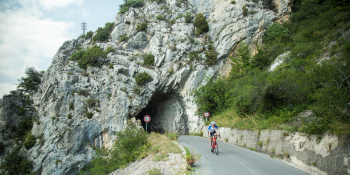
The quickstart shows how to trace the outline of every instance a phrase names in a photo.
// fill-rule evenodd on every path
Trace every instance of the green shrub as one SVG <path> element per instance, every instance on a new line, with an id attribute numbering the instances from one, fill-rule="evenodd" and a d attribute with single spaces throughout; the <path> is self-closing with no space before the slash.
<path id="1" fill-rule="evenodd" d="M 246 6 L 243 6 L 242 8 L 243 12 L 243 16 L 247 16 L 248 14 L 248 10 Z"/>
<path id="2" fill-rule="evenodd" d="M 217 53 L 212 45 L 211 45 L 208 51 L 205 52 L 205 55 L 207 59 L 206 60 L 206 64 L 210 66 L 214 64 L 215 64 L 215 63 L 217 60 L 218 51 Z"/>
<path id="3" fill-rule="evenodd" d="M 92 112 L 88 112 L 86 115 L 87 118 L 90 119 L 92 118 L 93 114 Z"/>
<path id="4" fill-rule="evenodd" d="M 206 19 L 202 13 L 201 13 L 197 14 L 197 15 L 194 21 L 194 25 L 196 28 L 196 32 L 197 34 L 201 34 L 209 31 L 209 27 L 208 23 Z"/>
<path id="5" fill-rule="evenodd" d="M 120 42 L 123 42 L 128 41 L 129 38 L 125 35 L 122 35 L 119 39 Z"/>
<path id="6" fill-rule="evenodd" d="M 177 140 L 178 139 L 180 135 L 178 133 L 166 131 L 164 135 L 170 139 L 173 140 Z"/>
<path id="7" fill-rule="evenodd" d="M 159 14 L 156 16 L 157 20 L 161 21 L 165 20 L 165 17 L 161 14 Z"/>
<path id="8" fill-rule="evenodd" d="M 85 100 L 88 105 L 88 107 L 91 107 L 89 108 L 94 107 L 95 107 L 96 103 L 100 100 L 90 98 L 86 100 Z"/>
<path id="9" fill-rule="evenodd" d="M 285 34 L 288 35 L 289 33 L 288 29 L 284 27 L 283 26 L 283 25 L 277 22 L 273 23 L 275 24 L 270 25 L 266 31 L 264 32 L 263 39 L 264 42 L 270 42 Z"/>
<path id="10" fill-rule="evenodd" d="M 110 22 L 106 22 L 108 23 L 105 23 L 105 27 L 101 28 L 100 26 L 96 31 L 97 33 L 94 35 L 93 40 L 94 42 L 101 41 L 101 42 L 105 41 L 109 39 L 109 36 L 112 31 L 114 27 L 114 23 Z"/>
<path id="11" fill-rule="evenodd" d="M 177 19 L 182 18 L 184 16 L 182 13 L 180 14 L 175 18 Z"/>
<path id="12" fill-rule="evenodd" d="M 72 101 L 69 105 L 69 109 L 72 110 L 74 110 L 74 103 Z"/>
<path id="13" fill-rule="evenodd" d="M 151 54 L 147 54 L 144 59 L 144 64 L 147 65 L 154 65 L 154 55 Z"/>
<path id="14" fill-rule="evenodd" d="M 152 81 L 152 78 L 148 73 L 144 72 L 142 73 L 137 74 L 136 78 L 135 76 L 136 84 L 139 85 L 143 85 L 148 82 Z"/>
<path id="15" fill-rule="evenodd" d="M 124 130 L 116 133 L 118 140 L 113 146 L 113 148 L 107 151 L 100 149 L 96 149 L 97 155 L 94 157 L 89 166 L 79 173 L 80 175 L 91 174 L 108 174 L 113 171 L 121 167 L 125 166 L 131 162 L 135 161 L 146 147 L 147 143 L 147 136 L 145 131 L 138 129 L 134 126 L 129 126 Z"/>
<path id="16" fill-rule="evenodd" d="M 89 92 L 88 90 L 79 89 L 77 92 L 78 94 L 83 96 L 86 97 L 91 94 Z"/>
<path id="17" fill-rule="evenodd" d="M 72 119 L 72 115 L 70 114 L 68 114 L 67 117 L 68 119 Z"/>
<path id="18" fill-rule="evenodd" d="M 251 0 L 255 3 L 258 3 L 260 1 L 258 0 Z"/>
<path id="19" fill-rule="evenodd" d="M 113 47 L 109 46 L 108 46 L 104 52 L 106 53 L 104 54 L 107 54 L 111 52 L 114 52 L 115 50 Z"/>
<path id="20" fill-rule="evenodd" d="M 128 12 L 130 7 L 136 8 L 143 7 L 144 5 L 144 1 L 142 0 L 124 0 L 124 3 L 120 5 L 119 4 L 120 10 L 118 13 L 123 13 Z"/>
<path id="21" fill-rule="evenodd" d="M 170 22 L 171 25 L 175 24 L 176 20 L 177 19 L 172 19 Z"/>
<path id="22" fill-rule="evenodd" d="M 92 31 L 88 31 L 85 36 L 85 40 L 86 39 L 92 38 L 93 34 L 93 32 Z"/>
<path id="23" fill-rule="evenodd" d="M 142 22 L 142 23 L 137 25 L 136 30 L 138 32 L 142 31 L 146 31 L 147 29 L 147 22 Z"/>
<path id="24" fill-rule="evenodd" d="M 114 64 L 110 63 L 109 65 L 109 69 L 114 69 Z"/>
<path id="25" fill-rule="evenodd" d="M 26 92 L 32 92 L 37 90 L 39 85 L 40 85 L 41 81 L 42 74 L 37 71 L 36 71 L 34 67 L 29 67 L 31 68 L 26 68 L 25 75 L 26 73 L 26 77 L 22 77 L 19 81 L 17 88 L 21 88 Z"/>
<path id="26" fill-rule="evenodd" d="M 19 126 L 16 131 L 16 136 L 21 139 L 25 136 L 27 132 L 31 130 L 33 125 L 33 121 L 31 117 L 25 117 L 19 124 Z"/>
<path id="27" fill-rule="evenodd" d="M 0 153 L 3 153 L 5 150 L 5 146 L 3 142 L 0 142 Z"/>
<path id="28" fill-rule="evenodd" d="M 229 3 L 233 4 L 236 4 L 235 0 L 233 0 Z"/>
<path id="29" fill-rule="evenodd" d="M 257 13 L 258 12 L 253 10 L 249 12 L 251 13 L 249 14 L 253 15 Z"/>
<path id="30" fill-rule="evenodd" d="M 273 1 L 274 0 L 264 0 L 262 1 L 263 3 L 263 7 L 264 9 L 268 9 L 274 11 L 275 12 L 276 11 L 276 7 Z"/>
<path id="31" fill-rule="evenodd" d="M 6 174 L 3 172 L 7 172 L 5 173 L 11 175 L 26 174 L 30 174 L 31 170 L 33 167 L 33 162 L 28 160 L 22 152 L 21 153 L 19 148 L 15 148 L 13 151 L 5 156 L 3 161 L 1 162 L 0 169 L 2 169 L 4 171 L 1 173 Z"/>
<path id="32" fill-rule="evenodd" d="M 139 95 L 141 91 L 142 90 L 138 87 L 134 87 L 133 92 L 134 90 L 135 94 Z"/>
<path id="33" fill-rule="evenodd" d="M 57 165 L 62 162 L 61 160 L 57 159 L 56 158 L 55 164 Z"/>
<path id="34" fill-rule="evenodd" d="M 97 60 L 100 58 L 106 58 L 106 53 L 103 51 L 104 50 L 96 45 L 95 45 L 89 49 L 83 56 L 83 57 L 79 59 L 78 64 L 81 69 L 85 69 L 89 66 L 99 66 L 101 63 Z"/>
<path id="35" fill-rule="evenodd" d="M 25 108 L 24 107 L 20 107 L 18 110 L 17 114 L 21 116 L 25 114 Z"/>
<path id="36" fill-rule="evenodd" d="M 192 17 L 191 13 L 187 12 L 186 11 L 185 20 L 186 23 L 191 23 L 192 21 Z"/>
<path id="37" fill-rule="evenodd" d="M 200 58 L 198 54 L 198 51 L 193 51 L 189 53 L 189 57 L 191 61 L 195 60 L 199 60 Z"/>
<path id="38" fill-rule="evenodd" d="M 24 145 L 27 150 L 34 146 L 36 143 L 36 137 L 32 135 L 30 135 L 24 143 Z"/>
<path id="39" fill-rule="evenodd" d="M 73 53 L 71 57 L 70 58 L 71 61 L 77 61 L 83 57 L 83 56 L 86 52 L 86 50 L 78 50 L 77 52 Z"/>

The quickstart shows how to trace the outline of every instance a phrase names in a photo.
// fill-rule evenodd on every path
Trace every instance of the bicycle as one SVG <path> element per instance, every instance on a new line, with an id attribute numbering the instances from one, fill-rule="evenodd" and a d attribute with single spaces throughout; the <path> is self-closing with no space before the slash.
<path id="1" fill-rule="evenodd" d="M 216 135 L 214 135 L 211 139 L 211 148 L 213 149 L 213 153 L 216 153 L 217 156 L 219 154 L 218 145 L 216 140 L 217 136 L 221 136 L 219 135 L 214 136 Z"/>

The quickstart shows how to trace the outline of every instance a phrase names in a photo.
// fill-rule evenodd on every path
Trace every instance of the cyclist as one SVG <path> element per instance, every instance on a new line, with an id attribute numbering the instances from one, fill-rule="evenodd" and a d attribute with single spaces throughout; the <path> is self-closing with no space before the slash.
<path id="1" fill-rule="evenodd" d="M 213 149 L 211 145 L 212 145 L 212 138 L 215 134 L 215 136 L 219 135 L 218 127 L 217 126 L 215 121 L 212 121 L 210 126 L 209 124 L 208 131 L 209 141 L 212 153 L 213 151 Z M 220 138 L 222 137 L 220 136 L 219 136 Z"/>

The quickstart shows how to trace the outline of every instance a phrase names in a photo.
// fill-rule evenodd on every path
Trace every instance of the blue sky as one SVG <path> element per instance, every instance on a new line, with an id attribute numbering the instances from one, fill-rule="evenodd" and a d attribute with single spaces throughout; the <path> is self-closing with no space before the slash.
<path id="1" fill-rule="evenodd" d="M 82 34 L 81 23 L 86 21 L 87 25 L 87 31 L 91 30 L 94 31 L 99 27 L 103 27 L 106 22 L 114 22 L 114 19 L 119 10 L 119 5 L 123 3 L 123 0 L 105 0 L 101 1 L 85 0 L 0 0 L 0 99 L 5 94 L 9 94 L 9 91 L 16 88 L 17 80 L 24 76 L 25 67 L 33 67 L 38 70 L 47 70 L 51 63 L 53 57 L 58 49 L 64 41 L 74 39 Z"/>

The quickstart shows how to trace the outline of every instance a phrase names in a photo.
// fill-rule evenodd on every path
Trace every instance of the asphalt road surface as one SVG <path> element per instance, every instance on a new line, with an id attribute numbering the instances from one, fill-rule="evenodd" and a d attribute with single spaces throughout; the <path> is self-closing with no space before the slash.
<path id="1" fill-rule="evenodd" d="M 193 136 L 181 135 L 177 141 L 183 146 L 189 148 L 192 153 L 197 153 L 201 155 L 200 161 L 194 164 L 195 168 L 195 174 L 222 175 L 305 175 L 309 174 L 305 172 L 283 163 L 270 157 L 270 156 L 265 154 L 252 151 L 248 149 L 225 143 L 219 141 L 218 144 L 219 152 L 218 156 L 210 151 L 209 141 L 208 138 Z"/>

